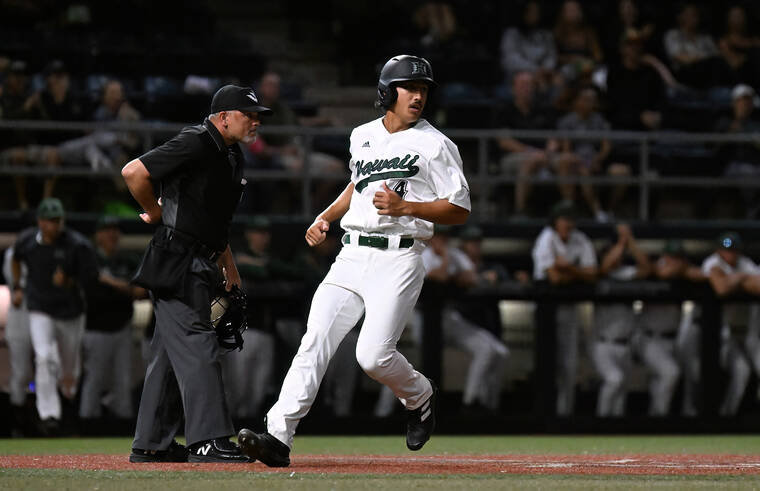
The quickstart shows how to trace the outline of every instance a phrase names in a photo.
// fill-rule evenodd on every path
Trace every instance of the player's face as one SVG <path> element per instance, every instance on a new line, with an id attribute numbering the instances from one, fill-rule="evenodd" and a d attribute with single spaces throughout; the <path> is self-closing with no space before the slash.
<path id="1" fill-rule="evenodd" d="M 411 124 L 420 119 L 427 99 L 429 87 L 427 83 L 423 81 L 405 81 L 400 83 L 396 87 L 398 97 L 391 109 L 404 123 Z"/>
<path id="2" fill-rule="evenodd" d="M 54 218 L 46 219 L 38 218 L 37 222 L 44 242 L 48 243 L 56 240 L 60 234 L 63 226 L 63 222 L 62 218 Z"/>
<path id="3" fill-rule="evenodd" d="M 226 112 L 227 133 L 229 138 L 236 142 L 241 142 L 245 144 L 251 143 L 256 140 L 257 130 L 261 123 L 258 113 L 248 112 L 244 112 L 235 110 Z"/>
<path id="4" fill-rule="evenodd" d="M 116 227 L 106 227 L 97 231 L 95 235 L 95 241 L 97 245 L 108 253 L 111 253 L 117 249 L 120 239 L 120 230 Z"/>
<path id="5" fill-rule="evenodd" d="M 555 221 L 555 229 L 557 233 L 561 239 L 566 242 L 569 238 L 572 231 L 576 223 L 572 219 L 565 217 L 558 217 Z"/>
<path id="6" fill-rule="evenodd" d="M 724 261 L 730 265 L 735 267 L 737 264 L 739 255 L 736 249 L 728 249 L 722 248 L 718 250 L 718 253 Z"/>

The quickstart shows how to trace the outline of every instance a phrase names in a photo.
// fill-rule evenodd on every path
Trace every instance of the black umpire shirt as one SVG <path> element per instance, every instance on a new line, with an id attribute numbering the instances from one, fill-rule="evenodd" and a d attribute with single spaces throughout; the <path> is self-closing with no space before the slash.
<path id="1" fill-rule="evenodd" d="M 221 252 L 227 248 L 230 222 L 239 201 L 245 182 L 242 178 L 243 168 L 242 152 L 238 143 L 227 147 L 219 131 L 207 118 L 201 125 L 185 127 L 175 138 L 139 157 L 154 182 L 161 182 L 162 214 L 163 224 L 191 236 L 211 249 Z"/>
<path id="2" fill-rule="evenodd" d="M 55 318 L 68 319 L 84 313 L 84 288 L 90 291 L 97 279 L 98 269 L 95 253 L 88 239 L 74 230 L 64 228 L 55 243 L 49 245 L 42 243 L 41 235 L 37 226 L 21 231 L 14 247 L 14 259 L 26 264 L 28 269 L 28 278 L 24 293 L 30 310 L 43 312 Z M 52 281 L 53 275 L 60 266 L 68 279 L 62 287 L 55 286 Z"/>

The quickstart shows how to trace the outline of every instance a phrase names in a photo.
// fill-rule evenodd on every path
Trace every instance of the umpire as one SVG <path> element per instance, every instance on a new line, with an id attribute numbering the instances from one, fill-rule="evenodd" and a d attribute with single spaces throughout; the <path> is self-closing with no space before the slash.
<path id="1" fill-rule="evenodd" d="M 135 283 L 151 291 L 155 309 L 156 325 L 139 411 L 130 462 L 188 461 L 193 462 L 250 462 L 228 438 L 235 433 L 226 403 L 219 359 L 219 346 L 210 322 L 210 303 L 223 274 L 227 289 L 240 285 L 240 277 L 228 241 L 230 221 L 243 191 L 243 158 L 239 143 L 247 144 L 255 140 L 261 114 L 271 114 L 271 110 L 260 105 L 253 90 L 228 84 L 217 91 L 211 102 L 211 113 L 201 125 L 186 127 L 174 138 L 124 166 L 122 174 L 132 195 L 145 211 L 139 215 L 146 223 L 158 225 L 134 279 Z M 180 396 L 185 415 L 186 449 L 173 440 L 181 423 Z M 159 187 L 158 200 L 153 186 Z"/>

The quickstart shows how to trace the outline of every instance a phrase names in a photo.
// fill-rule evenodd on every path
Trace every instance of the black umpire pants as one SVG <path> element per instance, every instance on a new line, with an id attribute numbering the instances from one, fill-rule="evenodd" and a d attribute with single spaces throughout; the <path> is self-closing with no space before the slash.
<path id="1" fill-rule="evenodd" d="M 235 433 L 226 401 L 222 377 L 218 342 L 210 322 L 210 304 L 220 277 L 220 273 L 216 264 L 204 258 L 194 257 L 186 278 L 183 298 L 154 298 L 156 326 L 150 349 L 150 360 L 147 370 L 139 409 L 133 448 L 152 450 L 166 450 L 178 431 L 182 416 L 180 408 L 184 406 L 185 418 L 185 434 L 187 445 L 210 439 L 228 437 Z"/>

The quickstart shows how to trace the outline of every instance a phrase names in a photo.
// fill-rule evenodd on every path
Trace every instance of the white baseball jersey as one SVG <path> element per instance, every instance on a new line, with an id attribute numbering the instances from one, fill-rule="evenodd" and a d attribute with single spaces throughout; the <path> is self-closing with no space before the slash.
<path id="1" fill-rule="evenodd" d="M 534 265 L 534 280 L 544 280 L 547 276 L 546 271 L 554 265 L 557 256 L 562 256 L 570 263 L 579 267 L 588 267 L 597 265 L 596 255 L 593 246 L 587 236 L 582 232 L 576 229 L 572 231 L 567 242 L 563 242 L 554 229 L 547 225 L 541 232 L 536 240 L 532 253 Z"/>
<path id="2" fill-rule="evenodd" d="M 749 258 L 742 255 L 738 257 L 736 267 L 732 266 L 728 263 L 716 252 L 707 257 L 703 262 L 702 267 L 703 274 L 709 276 L 711 270 L 716 266 L 722 270 L 725 274 L 741 273 L 760 274 L 760 267 Z M 734 303 L 724 304 L 723 313 L 723 324 L 734 326 L 747 326 L 749 315 L 757 322 L 758 310 L 758 304 Z"/>
<path id="3" fill-rule="evenodd" d="M 457 248 L 451 247 L 447 247 L 447 251 L 449 256 L 449 263 L 447 269 L 447 273 L 452 276 L 464 271 L 475 271 L 475 266 L 468 256 L 462 251 Z M 422 259 L 424 268 L 427 273 L 441 266 L 442 261 L 441 257 L 434 252 L 432 248 L 428 247 L 422 253 Z"/>
<path id="4" fill-rule="evenodd" d="M 433 234 L 433 222 L 410 216 L 395 217 L 380 215 L 373 204 L 374 193 L 382 189 L 383 181 L 406 201 L 417 202 L 427 202 L 444 199 L 467 210 L 471 210 L 470 193 L 463 172 L 463 164 L 457 147 L 452 141 L 422 118 L 410 129 L 392 133 L 388 132 L 382 122 L 382 117 L 354 129 L 350 137 L 350 168 L 354 191 L 348 211 L 341 220 L 341 227 L 347 231 L 359 231 L 369 234 L 410 237 L 427 241 Z"/>

